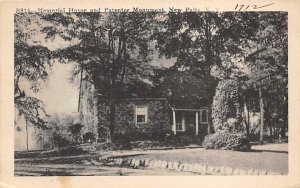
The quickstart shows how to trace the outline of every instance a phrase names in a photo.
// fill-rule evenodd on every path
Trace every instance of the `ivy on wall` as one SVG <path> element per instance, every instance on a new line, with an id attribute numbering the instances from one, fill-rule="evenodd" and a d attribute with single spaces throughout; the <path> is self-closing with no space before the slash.
<path id="1" fill-rule="evenodd" d="M 212 108 L 212 116 L 213 126 L 215 131 L 218 132 L 222 130 L 228 130 L 228 125 L 227 120 L 230 118 L 235 118 L 236 120 L 236 125 L 234 129 L 231 130 L 237 132 L 241 131 L 243 106 L 241 101 L 240 88 L 239 83 L 237 80 L 229 79 L 225 79 L 220 81 L 219 81 L 213 101 Z"/>

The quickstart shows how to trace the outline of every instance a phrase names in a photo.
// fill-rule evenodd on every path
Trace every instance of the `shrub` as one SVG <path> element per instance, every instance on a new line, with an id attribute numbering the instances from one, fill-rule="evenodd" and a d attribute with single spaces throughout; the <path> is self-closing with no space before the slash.
<path id="1" fill-rule="evenodd" d="M 71 135 L 77 144 L 78 143 L 80 142 L 80 132 L 83 126 L 84 125 L 82 125 L 78 123 L 74 123 L 76 124 L 72 124 L 69 128 L 68 130 L 71 134 Z"/>
<path id="2" fill-rule="evenodd" d="M 83 141 L 84 143 L 89 142 L 95 142 L 96 138 L 94 133 L 92 132 L 86 132 L 83 136 Z"/>
<path id="3" fill-rule="evenodd" d="M 195 140 L 197 139 L 193 136 L 189 135 L 179 135 L 175 137 L 175 143 L 176 141 L 175 145 L 178 146 L 176 145 L 182 146 L 186 146 L 196 142 Z"/>
<path id="4" fill-rule="evenodd" d="M 104 151 L 121 150 L 128 150 L 132 149 L 130 145 L 125 144 L 121 143 L 94 143 L 89 146 L 89 151 Z"/>
<path id="5" fill-rule="evenodd" d="M 63 147 L 69 146 L 70 145 L 74 145 L 74 143 L 73 143 L 66 138 L 61 135 L 57 134 L 59 133 L 54 132 L 52 137 L 51 140 L 52 144 L 53 142 L 54 147 L 58 148 Z"/>
<path id="6" fill-rule="evenodd" d="M 212 119 L 215 131 L 219 131 L 224 130 L 223 126 L 226 126 L 226 122 L 228 118 L 236 118 L 238 124 L 241 125 L 243 106 L 241 98 L 239 82 L 235 80 L 229 79 L 225 79 L 220 81 L 219 81 L 214 98 L 213 97 L 212 112 Z"/>
<path id="7" fill-rule="evenodd" d="M 243 151 L 247 151 L 251 148 L 249 140 L 241 134 L 239 133 L 225 131 L 221 131 L 213 134 L 207 135 L 204 139 L 202 143 L 202 146 L 207 149 L 223 149 L 228 150 Z"/>

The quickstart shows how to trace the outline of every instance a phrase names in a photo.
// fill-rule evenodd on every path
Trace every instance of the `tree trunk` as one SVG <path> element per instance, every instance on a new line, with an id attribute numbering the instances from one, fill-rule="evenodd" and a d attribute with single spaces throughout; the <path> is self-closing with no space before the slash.
<path id="1" fill-rule="evenodd" d="M 263 144 L 263 140 L 264 128 L 264 106 L 263 102 L 262 91 L 261 83 L 259 80 L 259 93 L 260 109 L 260 143 Z"/>
<path id="2" fill-rule="evenodd" d="M 80 83 L 79 90 L 78 105 L 78 113 L 80 110 L 81 96 L 81 90 L 82 84 L 83 74 L 83 70 L 81 67 L 80 78 Z"/>
<path id="3" fill-rule="evenodd" d="M 28 124 L 26 119 L 25 124 L 26 122 L 26 149 L 28 152 L 29 148 L 29 144 L 28 141 L 29 143 L 28 134 Z"/>
<path id="4" fill-rule="evenodd" d="M 245 103 L 247 112 L 246 129 L 247 136 L 249 139 L 250 135 L 250 111 L 249 104 L 246 103 L 248 102 Z"/>
<path id="5" fill-rule="evenodd" d="M 115 128 L 115 119 L 116 105 L 116 101 L 115 99 L 111 99 L 109 103 L 110 112 L 109 113 L 109 131 L 110 135 L 109 137 L 111 138 L 108 138 L 108 142 L 114 142 L 115 140 L 115 136 L 114 132 Z"/>

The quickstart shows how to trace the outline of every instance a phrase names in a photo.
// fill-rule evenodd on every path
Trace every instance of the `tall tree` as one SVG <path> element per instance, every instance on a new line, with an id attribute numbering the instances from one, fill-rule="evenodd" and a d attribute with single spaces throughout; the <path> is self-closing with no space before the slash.
<path id="1" fill-rule="evenodd" d="M 158 21 L 158 25 L 155 36 L 160 54 L 170 58 L 173 57 L 177 59 L 175 66 L 182 68 L 194 74 L 205 77 L 210 76 L 211 68 L 216 64 L 219 68 L 223 68 L 225 63 L 234 58 L 236 59 L 242 57 L 245 51 L 243 49 L 247 44 L 247 40 L 254 38 L 253 30 L 255 30 L 256 23 L 255 20 L 257 16 L 256 14 L 223 12 L 225 13 L 209 12 L 186 12 L 184 13 L 170 13 L 162 19 Z"/>
<path id="2" fill-rule="evenodd" d="M 151 21 L 155 14 L 125 13 L 112 14 L 100 13 L 78 13 L 66 14 L 57 13 L 44 15 L 43 19 L 52 22 L 54 25 L 43 28 L 43 32 L 47 33 L 47 38 L 54 38 L 60 36 L 66 40 L 77 39 L 78 43 L 67 48 L 57 50 L 55 55 L 63 61 L 74 62 L 78 63 L 78 70 L 84 70 L 87 75 L 84 79 L 90 82 L 95 86 L 98 111 L 104 110 L 100 108 L 101 104 L 106 103 L 109 108 L 108 117 L 109 123 L 107 126 L 112 139 L 114 138 L 115 116 L 116 104 L 128 88 L 129 83 L 145 78 L 150 67 L 147 63 L 149 60 L 148 56 L 149 50 L 149 42 L 151 34 Z"/>
<path id="3" fill-rule="evenodd" d="M 35 92 L 39 90 L 41 82 L 43 82 L 47 79 L 48 75 L 47 70 L 52 63 L 50 58 L 51 54 L 47 48 L 42 46 L 36 41 L 32 39 L 34 35 L 38 32 L 31 24 L 39 21 L 39 17 L 33 14 L 15 14 L 14 21 L 14 53 L 15 51 L 14 60 L 14 102 L 16 111 L 18 116 L 24 116 L 26 123 L 26 127 L 28 123 L 38 127 L 46 127 L 46 122 L 42 119 L 46 114 L 44 109 L 44 105 L 42 101 L 25 93 L 24 87 L 22 86 L 27 84 L 23 84 L 26 82 L 30 84 L 30 89 Z"/>
<path id="4" fill-rule="evenodd" d="M 270 131 L 271 136 L 285 135 L 285 131 L 287 131 L 288 125 L 288 50 L 287 33 L 288 29 L 287 24 L 287 13 L 283 12 L 264 12 L 259 15 L 259 25 L 257 28 L 256 35 L 257 41 L 256 43 L 257 47 L 255 52 L 249 55 L 246 59 L 246 64 L 249 68 L 249 80 L 247 84 L 253 88 L 253 86 L 259 87 L 261 94 L 262 108 L 260 113 L 264 113 L 265 118 L 262 119 L 261 125 L 266 124 Z M 263 137 L 263 132 L 264 128 L 262 126 L 261 131 Z"/>

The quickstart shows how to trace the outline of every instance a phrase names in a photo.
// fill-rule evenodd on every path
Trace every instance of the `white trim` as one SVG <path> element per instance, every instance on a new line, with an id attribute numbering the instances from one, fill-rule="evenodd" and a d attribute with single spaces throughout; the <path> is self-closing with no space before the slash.
<path id="1" fill-rule="evenodd" d="M 198 118 L 199 114 L 198 112 L 195 112 L 196 118 L 196 135 L 198 135 L 199 129 L 199 121 L 198 123 L 199 120 L 199 116 Z"/>
<path id="2" fill-rule="evenodd" d="M 185 115 L 186 114 L 182 113 L 182 131 L 185 131 Z"/>
<path id="3" fill-rule="evenodd" d="M 135 123 L 138 124 L 143 124 L 148 123 L 148 106 L 144 105 L 135 105 Z M 138 116 L 137 112 L 137 108 L 144 108 L 145 110 L 145 122 L 137 122 L 137 116 Z"/>
<path id="4" fill-rule="evenodd" d="M 176 134 L 176 117 L 175 112 L 172 108 L 173 116 L 173 122 L 172 129 L 174 133 L 175 136 Z"/>

